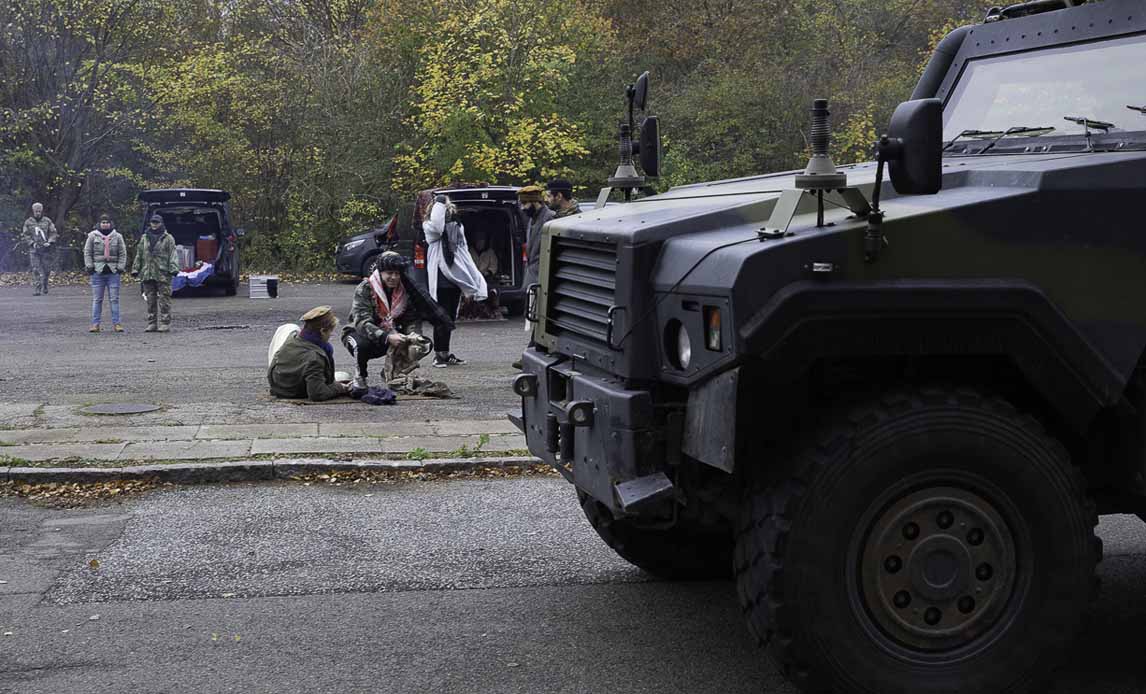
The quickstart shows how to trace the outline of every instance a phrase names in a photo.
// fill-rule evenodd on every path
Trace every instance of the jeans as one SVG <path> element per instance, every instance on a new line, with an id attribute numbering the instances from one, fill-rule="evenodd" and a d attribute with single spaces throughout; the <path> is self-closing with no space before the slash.
<path id="1" fill-rule="evenodd" d="M 92 291 L 92 325 L 100 325 L 105 288 L 109 297 L 111 305 L 111 319 L 114 324 L 120 324 L 120 274 L 114 273 L 99 273 L 91 275 L 90 279 Z"/>

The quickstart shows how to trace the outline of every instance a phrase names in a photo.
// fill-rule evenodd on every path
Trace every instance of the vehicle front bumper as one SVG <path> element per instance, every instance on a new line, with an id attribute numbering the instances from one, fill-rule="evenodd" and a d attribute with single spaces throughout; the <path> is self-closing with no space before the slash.
<path id="1" fill-rule="evenodd" d="M 665 472 L 666 428 L 657 424 L 650 391 L 628 388 L 618 379 L 606 373 L 592 371 L 579 361 L 575 363 L 567 357 L 551 355 L 530 347 L 522 356 L 522 373 L 515 382 L 515 391 L 522 395 L 522 426 L 531 453 L 559 470 L 568 480 L 618 514 L 635 512 L 636 504 L 662 498 L 673 491 Z"/>
<path id="2" fill-rule="evenodd" d="M 357 274 L 361 268 L 361 260 L 357 254 L 340 254 L 336 256 L 336 270 L 341 273 L 350 274 Z"/>

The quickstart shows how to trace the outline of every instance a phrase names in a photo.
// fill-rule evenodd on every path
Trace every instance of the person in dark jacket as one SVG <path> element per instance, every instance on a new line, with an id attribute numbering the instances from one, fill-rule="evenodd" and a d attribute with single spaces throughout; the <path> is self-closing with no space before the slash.
<path id="1" fill-rule="evenodd" d="M 348 387 L 334 380 L 333 348 L 329 340 L 338 324 L 338 319 L 330 306 L 322 306 L 313 309 L 302 316 L 303 326 L 301 331 L 287 340 L 274 356 L 268 369 L 267 377 L 271 393 L 277 397 L 286 398 L 305 398 L 315 401 L 324 401 L 349 393 Z"/>
<path id="2" fill-rule="evenodd" d="M 415 282 L 406 275 L 407 262 L 404 257 L 394 252 L 386 252 L 380 256 L 376 270 L 356 288 L 347 326 L 343 328 L 342 343 L 357 362 L 352 387 L 367 388 L 368 361 L 385 356 L 389 349 L 401 345 L 409 332 L 420 333 L 420 321 L 429 321 L 438 331 L 454 329 L 453 318 Z"/>

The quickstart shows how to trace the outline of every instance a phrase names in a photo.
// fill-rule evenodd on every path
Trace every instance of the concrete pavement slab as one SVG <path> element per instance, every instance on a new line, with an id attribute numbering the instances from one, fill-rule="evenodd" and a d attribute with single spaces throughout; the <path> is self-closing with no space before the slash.
<path id="1" fill-rule="evenodd" d="M 41 403 L 4 403 L 0 405 L 0 423 L 16 419 L 34 416 L 38 409 L 42 407 Z"/>
<path id="2" fill-rule="evenodd" d="M 285 424 L 268 424 L 204 425 L 199 429 L 196 439 L 260 439 L 304 437 L 314 437 L 319 435 L 319 425 L 315 423 Z"/>
<path id="3" fill-rule="evenodd" d="M 383 453 L 383 441 L 373 438 L 351 437 L 338 438 L 330 437 L 313 437 L 297 439 L 257 439 L 251 442 L 251 455 L 279 454 L 288 455 L 326 453 Z"/>
<path id="4" fill-rule="evenodd" d="M 0 431 L 0 442 L 8 444 L 51 443 L 70 442 L 75 441 L 75 437 L 81 430 L 77 427 L 64 427 L 66 428 L 43 429 L 17 429 Z"/>
<path id="5" fill-rule="evenodd" d="M 516 427 L 507 419 L 503 417 L 499 419 L 481 420 L 462 420 L 458 421 L 444 420 L 433 422 L 433 433 L 444 436 L 491 434 L 515 434 L 519 433 Z"/>
<path id="6" fill-rule="evenodd" d="M 81 429 L 75 440 L 79 441 L 90 440 L 113 439 L 117 438 L 128 442 L 139 441 L 190 440 L 194 438 L 200 427 L 196 425 L 183 425 L 179 426 L 111 426 L 96 428 L 85 427 Z"/>
<path id="7" fill-rule="evenodd" d="M 431 431 L 432 423 L 420 421 L 380 422 L 336 423 L 319 423 L 319 435 L 326 437 L 376 437 L 409 436 L 424 434 Z"/>
<path id="8" fill-rule="evenodd" d="M 117 459 L 127 444 L 120 442 L 104 444 L 94 443 L 42 444 L 7 446 L 0 448 L 0 456 L 31 461 L 41 461 L 73 458 L 99 460 L 113 460 Z"/>
<path id="9" fill-rule="evenodd" d="M 97 442 L 113 440 L 132 441 L 192 440 L 201 427 L 194 425 L 188 426 L 119 426 L 97 427 L 66 427 L 46 429 L 25 429 L 0 431 L 0 442 L 17 444 L 82 442 L 86 441 Z"/>
<path id="10" fill-rule="evenodd" d="M 193 460 L 197 459 L 242 457 L 251 454 L 251 441 L 247 440 L 232 441 L 224 440 L 218 441 L 192 440 L 190 441 L 155 442 L 137 442 L 128 444 L 119 456 L 119 460 Z"/>

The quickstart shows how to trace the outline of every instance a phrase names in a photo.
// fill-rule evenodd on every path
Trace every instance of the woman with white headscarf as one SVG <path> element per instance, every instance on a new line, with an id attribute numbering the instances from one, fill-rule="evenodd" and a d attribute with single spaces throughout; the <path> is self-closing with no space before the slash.
<path id="1" fill-rule="evenodd" d="M 469 251 L 462 224 L 458 221 L 456 207 L 443 195 L 437 195 L 428 217 L 423 223 L 423 230 L 428 247 L 426 265 L 429 293 L 451 319 L 456 318 L 458 306 L 462 296 L 478 301 L 484 301 L 488 294 L 487 282 L 477 268 Z M 450 339 L 452 327 L 434 325 L 435 356 L 432 365 L 439 368 L 456 365 L 462 365 L 466 362 L 450 352 Z"/>

